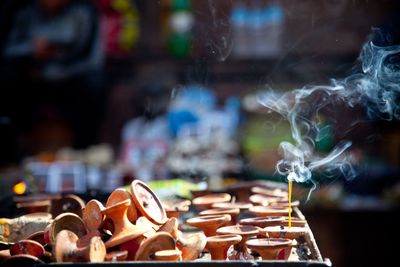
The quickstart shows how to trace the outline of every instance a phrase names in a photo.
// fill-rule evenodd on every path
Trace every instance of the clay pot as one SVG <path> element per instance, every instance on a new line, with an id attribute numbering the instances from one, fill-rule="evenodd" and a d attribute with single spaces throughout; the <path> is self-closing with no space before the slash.
<path id="1" fill-rule="evenodd" d="M 260 217 L 275 216 L 287 216 L 289 212 L 289 208 L 283 208 L 275 207 L 277 208 L 272 207 L 260 206 L 254 206 L 249 209 L 249 211 L 250 213 Z"/>
<path id="2" fill-rule="evenodd" d="M 106 203 L 106 207 L 108 207 L 125 200 L 130 199 L 131 200 L 131 204 L 128 208 L 127 214 L 128 218 L 131 223 L 135 223 L 138 217 L 137 211 L 130 193 L 124 189 L 120 188 L 118 188 L 113 191 L 109 196 Z"/>
<path id="3" fill-rule="evenodd" d="M 39 243 L 43 246 L 47 244 L 46 243 L 44 237 L 44 233 L 46 232 L 42 231 L 37 231 L 39 232 L 36 232 L 26 238 L 27 240 L 31 240 L 35 241 Z"/>
<path id="4" fill-rule="evenodd" d="M 102 203 L 94 199 L 93 199 L 88 202 L 82 212 L 82 218 L 85 225 L 88 231 L 94 231 L 100 229 L 102 225 L 104 220 L 104 216 L 102 212 L 105 208 Z"/>
<path id="5" fill-rule="evenodd" d="M 302 227 L 306 226 L 307 222 L 308 221 L 295 217 L 291 217 L 291 226 L 294 227 Z M 285 226 L 289 225 L 288 224 L 288 217 L 286 216 L 285 215 L 284 220 L 280 225 Z"/>
<path id="6" fill-rule="evenodd" d="M 114 251 L 107 253 L 105 257 L 105 261 L 111 262 L 115 262 L 124 261 L 127 259 L 128 255 L 128 251 L 124 250 L 120 251 Z"/>
<path id="7" fill-rule="evenodd" d="M 269 226 L 273 226 L 280 225 L 284 222 L 285 218 L 286 217 L 278 216 L 270 216 L 266 217 L 261 217 L 245 218 L 240 220 L 240 224 L 243 225 L 251 225 L 256 226 L 262 228 Z"/>
<path id="8" fill-rule="evenodd" d="M 260 230 L 260 234 L 272 238 L 278 238 L 295 239 L 299 238 L 301 236 L 305 236 L 308 232 L 307 228 L 301 227 L 290 227 L 290 228 L 286 226 L 269 226 Z"/>
<path id="9" fill-rule="evenodd" d="M 273 204 L 271 203 L 286 203 L 288 202 L 288 198 L 284 198 L 270 197 L 258 194 L 254 194 L 249 197 L 250 202 L 254 204 L 255 205 L 268 206 Z"/>
<path id="10" fill-rule="evenodd" d="M 134 203 L 140 214 L 148 218 L 152 222 L 159 225 L 164 224 L 168 218 L 166 214 L 165 210 L 161 202 L 157 196 L 146 184 L 139 180 L 136 180 L 131 183 L 130 187 L 132 196 Z"/>
<path id="11" fill-rule="evenodd" d="M 211 208 L 213 204 L 218 203 L 225 202 L 229 202 L 231 199 L 231 195 L 226 193 L 219 193 L 215 194 L 211 194 L 198 197 L 197 197 L 192 200 L 192 204 L 201 209 L 209 209 Z"/>
<path id="12" fill-rule="evenodd" d="M 255 236 L 259 233 L 260 228 L 250 225 L 236 225 L 232 226 L 228 226 L 222 227 L 217 230 L 218 235 L 228 234 L 232 234 L 239 235 L 242 237 L 242 241 L 235 245 L 235 248 L 236 252 L 239 252 L 238 256 L 240 256 L 239 254 L 243 253 L 245 258 L 246 256 L 247 258 L 248 250 L 247 252 L 246 242 L 250 237 Z"/>
<path id="13" fill-rule="evenodd" d="M 255 194 L 258 194 L 263 195 L 269 197 L 283 198 L 287 198 L 288 194 L 289 193 L 285 190 L 278 188 L 271 189 L 267 188 L 259 187 L 260 186 L 256 186 L 251 188 L 251 192 Z"/>
<path id="14" fill-rule="evenodd" d="M 177 201 L 163 201 L 163 205 L 166 212 L 168 218 L 170 218 L 174 217 L 178 218 L 180 217 L 182 213 L 184 213 L 188 211 L 191 204 L 191 201 L 187 200 L 179 200 Z"/>
<path id="15" fill-rule="evenodd" d="M 36 257 L 34 256 L 29 255 L 25 254 L 20 254 L 22 255 L 17 255 L 11 256 L 6 259 L 1 263 L 1 267 L 9 267 L 22 266 L 26 267 L 35 266 L 39 264 L 44 264 L 44 262 Z"/>
<path id="16" fill-rule="evenodd" d="M 185 261 L 191 261 L 197 259 L 206 246 L 207 240 L 206 236 L 202 233 L 195 233 L 189 235 L 185 238 L 180 237 L 177 241 L 176 244 L 177 248 L 182 252 L 182 260 Z"/>
<path id="17" fill-rule="evenodd" d="M 263 260 L 286 260 L 289 258 L 292 244 L 292 240 L 288 239 L 278 238 L 264 238 L 262 239 L 253 239 L 246 241 L 246 244 L 249 249 L 259 254 Z"/>
<path id="18" fill-rule="evenodd" d="M 157 231 L 158 232 L 166 232 L 170 234 L 175 240 L 178 239 L 179 235 L 178 225 L 178 221 L 176 217 L 171 217 L 173 218 L 169 218 L 167 222 L 160 227 Z"/>
<path id="19" fill-rule="evenodd" d="M 156 251 L 154 255 L 154 260 L 159 261 L 182 261 L 182 253 L 180 250 L 176 249 L 172 249 L 168 250 L 164 250 Z"/>
<path id="20" fill-rule="evenodd" d="M 224 234 L 226 235 L 222 235 L 212 236 L 207 238 L 207 243 L 206 247 L 210 253 L 211 255 L 211 259 L 214 260 L 225 260 L 227 257 L 227 252 L 230 246 L 234 245 L 238 243 L 243 239 L 240 235 L 230 234 Z"/>
<path id="21" fill-rule="evenodd" d="M 223 215 L 207 215 L 196 217 L 191 218 L 186 221 L 187 224 L 198 228 L 202 230 L 207 237 L 216 235 L 216 230 L 222 226 L 228 224 L 231 220 L 231 216 L 226 214 L 221 214 Z"/>
<path id="22" fill-rule="evenodd" d="M 63 213 L 59 215 L 58 215 L 49 226 L 45 229 L 44 238 L 45 242 L 53 244 L 55 240 L 58 233 L 62 230 L 69 230 L 71 231 L 78 236 L 78 238 L 83 236 L 87 233 L 85 225 L 81 218 L 77 215 L 73 213 Z"/>
<path id="23" fill-rule="evenodd" d="M 155 234 L 147 239 L 143 241 L 138 250 L 136 253 L 135 260 L 140 261 L 148 261 L 153 259 L 154 257 L 155 252 L 163 250 L 175 250 L 175 241 L 171 235 L 165 232 L 160 232 Z"/>
<path id="24" fill-rule="evenodd" d="M 53 255 L 56 262 L 78 262 L 82 261 L 89 262 L 103 262 L 106 254 L 106 249 L 104 243 L 99 236 L 93 236 L 86 242 L 79 242 L 78 236 L 71 231 L 67 230 L 61 230 L 57 235 L 53 248 Z"/>
<path id="25" fill-rule="evenodd" d="M 208 209 L 200 212 L 199 214 L 202 215 L 220 215 L 227 214 L 231 216 L 231 219 L 230 224 L 236 224 L 238 220 L 238 218 L 240 211 L 238 208 L 214 208 L 212 209 Z"/>
<path id="26" fill-rule="evenodd" d="M 125 200 L 108 207 L 104 209 L 101 213 L 111 220 L 113 222 L 113 226 L 114 230 L 111 237 L 105 244 L 107 248 L 113 247 L 128 241 L 129 240 L 136 238 L 142 235 L 150 229 L 143 227 L 138 227 L 131 223 L 127 217 L 127 211 L 132 202 L 129 198 Z"/>
<path id="27" fill-rule="evenodd" d="M 10 246 L 10 255 L 12 256 L 17 255 L 26 254 L 37 257 L 37 258 L 41 258 L 44 256 L 45 250 L 43 246 L 39 243 L 35 241 L 31 240 L 22 240 Z"/>
<path id="28" fill-rule="evenodd" d="M 247 210 L 254 205 L 252 203 L 244 202 L 233 202 L 235 203 L 229 202 L 219 202 L 221 203 L 216 203 L 212 204 L 212 208 L 223 208 L 236 209 L 236 208 L 241 210 L 242 211 Z"/>
<path id="29" fill-rule="evenodd" d="M 76 214 L 80 217 L 82 217 L 82 211 L 85 207 L 85 202 L 78 196 L 73 194 L 69 194 L 60 198 L 56 198 L 52 199 L 52 201 L 50 211 L 54 218 L 55 217 L 63 213 L 67 213 L 67 212 Z"/>

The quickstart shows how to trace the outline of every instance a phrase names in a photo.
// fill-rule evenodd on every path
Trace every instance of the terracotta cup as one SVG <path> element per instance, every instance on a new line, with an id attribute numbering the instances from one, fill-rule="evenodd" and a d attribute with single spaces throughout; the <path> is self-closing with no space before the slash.
<path id="1" fill-rule="evenodd" d="M 158 225 L 162 225 L 166 222 L 168 218 L 165 211 L 164 207 L 160 200 L 154 192 L 143 182 L 139 180 L 135 180 L 130 184 L 130 189 L 134 203 L 137 209 L 140 214 L 146 217 L 152 222 Z"/>
<path id="2" fill-rule="evenodd" d="M 289 212 L 289 208 L 285 207 L 285 208 L 274 207 L 258 206 L 254 206 L 249 209 L 249 211 L 250 213 L 260 217 L 273 216 L 287 216 Z M 292 211 L 290 208 L 290 212 Z"/>
<path id="3" fill-rule="evenodd" d="M 207 237 L 216 235 L 216 230 L 222 226 L 227 225 L 231 220 L 231 216 L 227 214 L 224 214 L 220 215 L 207 215 L 195 217 L 191 218 L 186 221 L 187 224 L 198 228 L 202 230 Z"/>
<path id="4" fill-rule="evenodd" d="M 248 210 L 249 208 L 253 206 L 253 204 L 248 202 L 219 202 L 221 203 L 216 203 L 212 204 L 212 208 L 223 208 L 236 209 L 236 208 L 240 209 L 240 211 Z"/>
<path id="5" fill-rule="evenodd" d="M 187 200 L 178 200 L 174 201 L 163 201 L 163 205 L 164 207 L 168 218 L 170 218 L 174 217 L 179 218 L 181 215 L 182 214 L 188 211 L 191 204 L 191 201 Z"/>
<path id="6" fill-rule="evenodd" d="M 296 239 L 307 234 L 308 230 L 304 227 L 300 227 L 274 226 L 269 226 L 260 230 L 260 234 L 271 238 L 279 238 Z"/>
<path id="7" fill-rule="evenodd" d="M 111 237 L 105 244 L 107 248 L 113 247 L 121 244 L 130 240 L 138 237 L 150 230 L 145 227 L 139 227 L 135 225 L 130 222 L 127 216 L 127 211 L 132 202 L 129 198 L 125 200 L 115 204 L 104 209 L 101 213 L 112 221 L 114 230 Z"/>
<path id="8" fill-rule="evenodd" d="M 251 192 L 255 194 L 258 194 L 263 195 L 269 197 L 285 198 L 288 196 L 288 192 L 286 190 L 278 188 L 267 188 L 256 186 L 251 188 Z"/>
<path id="9" fill-rule="evenodd" d="M 53 246 L 53 255 L 56 262 L 79 262 L 83 261 L 88 262 L 103 262 L 106 254 L 106 248 L 103 242 L 99 236 L 93 236 L 85 240 L 87 242 L 79 242 L 78 236 L 72 232 L 68 230 L 61 230 L 57 235 L 55 242 Z"/>
<path id="10" fill-rule="evenodd" d="M 171 235 L 165 232 L 159 232 L 150 237 L 143 241 L 138 250 L 136 253 L 135 260 L 138 261 L 148 261 L 153 259 L 155 254 L 157 251 L 166 250 L 174 250 L 176 249 L 175 245 L 175 241 Z"/>
<path id="11" fill-rule="evenodd" d="M 182 260 L 185 261 L 191 261 L 197 259 L 206 246 L 207 240 L 206 236 L 202 232 L 198 233 L 191 234 L 184 238 L 183 237 L 179 237 L 176 243 L 177 248 L 182 252 Z"/>
<path id="12" fill-rule="evenodd" d="M 182 253 L 180 250 L 176 249 L 172 249 L 168 250 L 164 250 L 156 251 L 154 254 L 154 260 L 159 261 L 182 261 Z"/>
<path id="13" fill-rule="evenodd" d="M 240 224 L 243 225 L 253 225 L 262 228 L 269 226 L 273 226 L 280 225 L 284 222 L 285 218 L 286 217 L 280 216 L 267 216 L 265 217 L 259 217 L 245 218 L 240 220 Z"/>
<path id="14" fill-rule="evenodd" d="M 27 254 L 33 256 L 34 256 L 40 259 L 44 256 L 45 250 L 43 246 L 39 243 L 35 241 L 31 240 L 22 240 L 17 242 L 10 247 L 10 255 L 12 256 L 16 255 Z"/>
<path id="15" fill-rule="evenodd" d="M 238 252 L 247 253 L 246 242 L 250 237 L 255 236 L 259 233 L 260 228 L 250 225 L 235 225 L 233 226 L 228 226 L 222 227 L 217 230 L 217 233 L 221 235 L 224 234 L 231 234 L 240 235 L 242 238 L 241 242 L 235 245 L 235 250 Z"/>
<path id="16" fill-rule="evenodd" d="M 102 226 L 104 221 L 104 216 L 102 212 L 105 208 L 102 203 L 97 200 L 93 199 L 88 202 L 82 212 L 82 218 L 84 223 L 88 230 L 89 231 L 99 230 Z"/>
<path id="17" fill-rule="evenodd" d="M 44 235 L 44 239 L 46 243 L 53 244 L 55 240 L 58 233 L 62 230 L 70 230 L 79 237 L 77 238 L 84 236 L 87 232 L 85 225 L 83 221 L 79 216 L 74 213 L 63 213 L 57 216 L 49 226 L 45 230 Z"/>
<path id="18" fill-rule="evenodd" d="M 115 262 L 124 261 L 127 259 L 128 255 L 128 251 L 124 250 L 120 250 L 122 251 L 112 251 L 106 254 L 105 259 L 105 261 L 111 262 Z"/>
<path id="19" fill-rule="evenodd" d="M 254 194 L 249 197 L 250 202 L 254 204 L 255 205 L 268 206 L 274 203 L 279 203 L 288 202 L 288 198 L 283 198 L 271 197 L 259 194 Z"/>
<path id="20" fill-rule="evenodd" d="M 280 238 L 263 238 L 261 239 L 251 239 L 246 241 L 246 244 L 249 249 L 259 254 L 263 260 L 286 260 L 289 258 L 292 244 L 292 240 L 288 239 Z"/>
<path id="21" fill-rule="evenodd" d="M 211 255 L 211 259 L 214 260 L 225 260 L 227 257 L 227 252 L 230 247 L 238 243 L 243 239 L 240 235 L 230 234 L 224 234 L 226 235 L 222 235 L 212 236 L 207 238 L 207 243 L 206 247 L 210 253 Z"/>
<path id="22" fill-rule="evenodd" d="M 214 208 L 210 209 L 204 210 L 199 213 L 201 215 L 220 215 L 227 214 L 231 216 L 231 220 L 229 224 L 231 224 L 233 225 L 237 223 L 239 214 L 240 214 L 240 209 L 236 208 Z"/>
<path id="23" fill-rule="evenodd" d="M 80 217 L 82 217 L 82 211 L 85 207 L 85 203 L 82 198 L 76 195 L 72 194 L 68 194 L 68 195 L 63 196 L 60 198 L 54 198 L 51 200 L 51 204 L 50 211 L 54 218 L 55 217 L 63 213 L 67 213 L 67 212 L 76 214 Z"/>
<path id="24" fill-rule="evenodd" d="M 125 200 L 130 199 L 131 200 L 131 204 L 128 208 L 127 213 L 128 218 L 131 223 L 135 223 L 138 217 L 137 211 L 135 206 L 131 195 L 129 192 L 122 188 L 117 188 L 110 194 L 108 198 L 106 203 L 106 207 L 108 207 Z"/>
<path id="25" fill-rule="evenodd" d="M 231 195 L 226 193 L 219 193 L 215 194 L 210 194 L 194 198 L 192 201 L 192 204 L 198 208 L 201 209 L 209 209 L 211 208 L 213 204 L 218 203 L 225 202 L 229 202 L 231 199 Z"/>

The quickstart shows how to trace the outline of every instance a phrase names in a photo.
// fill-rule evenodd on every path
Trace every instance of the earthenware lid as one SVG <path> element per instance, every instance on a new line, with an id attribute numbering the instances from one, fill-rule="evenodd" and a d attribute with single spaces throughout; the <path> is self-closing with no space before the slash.
<path id="1" fill-rule="evenodd" d="M 146 184 L 139 180 L 136 180 L 132 182 L 130 187 L 133 200 L 137 208 L 142 215 L 147 217 L 151 221 L 159 225 L 164 224 L 168 218 L 166 214 L 165 210 L 161 202 L 157 196 Z"/>

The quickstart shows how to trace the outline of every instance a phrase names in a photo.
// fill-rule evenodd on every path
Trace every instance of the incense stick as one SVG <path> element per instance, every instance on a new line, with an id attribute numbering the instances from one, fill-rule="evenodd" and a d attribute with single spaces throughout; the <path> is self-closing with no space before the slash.
<path id="1" fill-rule="evenodd" d="M 292 180 L 289 176 L 288 178 L 288 226 L 290 229 L 291 225 L 291 203 L 292 187 Z"/>

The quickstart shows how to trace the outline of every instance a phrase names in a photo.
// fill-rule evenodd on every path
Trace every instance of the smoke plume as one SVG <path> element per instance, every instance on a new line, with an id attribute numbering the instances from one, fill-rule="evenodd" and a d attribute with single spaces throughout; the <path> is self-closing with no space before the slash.
<path id="1" fill-rule="evenodd" d="M 345 106 L 351 109 L 357 106 L 362 106 L 366 111 L 368 119 L 381 119 L 385 120 L 400 119 L 400 110 L 399 106 L 400 98 L 400 46 L 379 47 L 368 41 L 363 46 L 358 59 L 361 67 L 358 72 L 344 79 L 332 79 L 330 85 L 308 86 L 280 94 L 272 90 L 260 92 L 258 98 L 259 103 L 271 110 L 278 113 L 290 123 L 292 133 L 293 143 L 285 141 L 279 145 L 284 158 L 278 162 L 276 168 L 278 173 L 297 182 L 312 182 L 315 189 L 316 183 L 312 175 L 313 171 L 330 174 L 338 171 L 348 179 L 356 176 L 356 172 L 352 166 L 348 151 L 351 146 L 351 141 L 341 140 L 326 156 L 316 152 L 315 146 L 320 137 L 322 129 L 318 120 L 319 113 L 327 106 Z"/>

